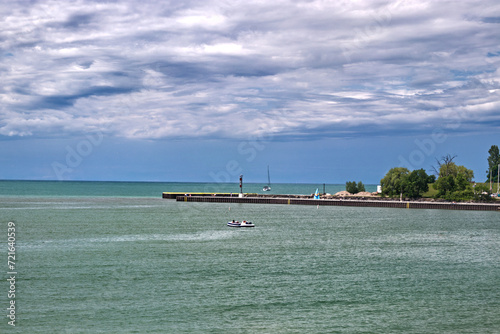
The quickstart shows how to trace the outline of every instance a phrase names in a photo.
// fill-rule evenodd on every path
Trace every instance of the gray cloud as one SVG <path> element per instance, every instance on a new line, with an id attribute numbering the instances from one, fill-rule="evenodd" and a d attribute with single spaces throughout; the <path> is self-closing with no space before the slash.
<path id="1" fill-rule="evenodd" d="M 227 3 L 216 1 L 150 2 L 146 1 L 101 2 L 77 1 L 60 6 L 59 2 L 5 2 L 1 5 L 0 60 L 0 136 L 69 136 L 98 129 L 112 136 L 144 139 L 196 137 L 246 138 L 270 132 L 274 138 L 307 138 L 311 136 L 335 137 L 428 132 L 430 127 L 439 125 L 463 132 L 498 131 L 500 99 L 500 49 L 499 22 L 494 1 L 471 1 L 460 3 L 445 1 L 290 1 L 269 2 L 237 1 Z"/>

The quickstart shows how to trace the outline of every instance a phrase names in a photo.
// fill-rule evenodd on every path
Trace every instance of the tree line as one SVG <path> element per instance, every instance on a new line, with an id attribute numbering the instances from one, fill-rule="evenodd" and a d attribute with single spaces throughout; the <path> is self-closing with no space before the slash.
<path id="1" fill-rule="evenodd" d="M 424 169 L 414 170 L 410 172 L 407 168 L 397 167 L 390 169 L 381 181 L 382 191 L 382 195 L 386 196 L 395 197 L 416 199 L 422 197 L 423 194 L 429 191 L 429 183 L 437 192 L 435 198 L 445 199 L 451 201 L 465 201 L 469 200 L 486 201 L 491 200 L 491 193 L 489 185 L 483 184 L 473 184 L 474 172 L 461 165 L 457 165 L 454 161 L 456 157 L 449 154 L 436 161 L 438 166 L 433 167 L 434 175 L 428 175 Z M 492 182 L 498 182 L 498 165 L 500 165 L 500 154 L 498 146 L 494 145 L 489 149 L 487 180 L 486 182 L 490 182 L 490 174 Z"/>

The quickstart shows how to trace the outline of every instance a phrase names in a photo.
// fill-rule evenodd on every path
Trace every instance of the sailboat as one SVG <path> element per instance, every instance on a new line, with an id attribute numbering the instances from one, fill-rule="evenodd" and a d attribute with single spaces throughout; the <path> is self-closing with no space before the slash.
<path id="1" fill-rule="evenodd" d="M 269 191 L 271 190 L 270 181 L 269 166 L 267 166 L 268 178 L 268 184 L 265 186 L 264 186 L 262 190 L 265 191 Z"/>

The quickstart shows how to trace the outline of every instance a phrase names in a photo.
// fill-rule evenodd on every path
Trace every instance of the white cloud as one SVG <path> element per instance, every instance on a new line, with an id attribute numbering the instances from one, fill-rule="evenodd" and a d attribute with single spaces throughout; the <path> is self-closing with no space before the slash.
<path id="1" fill-rule="evenodd" d="M 75 1 L 62 7 L 55 1 L 40 2 L 27 6 L 17 2 L 2 5 L 2 30 L 0 34 L 0 74 L 2 78 L 0 132 L 3 136 L 44 136 L 57 134 L 63 136 L 100 129 L 110 135 L 132 138 L 209 137 L 247 138 L 270 130 L 274 136 L 313 136 L 320 132 L 325 136 L 338 136 L 347 132 L 362 135 L 366 126 L 382 126 L 385 135 L 393 131 L 427 131 L 429 125 L 453 116 L 455 110 L 465 110 L 471 118 L 475 117 L 482 127 L 462 125 L 460 131 L 486 131 L 498 126 L 491 122 L 498 107 L 500 40 L 498 34 L 500 11 L 493 1 L 450 2 L 446 1 L 301 1 L 171 2 L 142 2 L 130 0 L 118 3 Z"/>

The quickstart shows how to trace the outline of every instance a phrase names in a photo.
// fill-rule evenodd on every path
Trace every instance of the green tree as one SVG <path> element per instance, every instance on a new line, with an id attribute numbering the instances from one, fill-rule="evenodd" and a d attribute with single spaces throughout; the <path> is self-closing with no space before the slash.
<path id="1" fill-rule="evenodd" d="M 390 169 L 383 179 L 381 181 L 382 193 L 383 195 L 394 196 L 399 195 L 401 200 L 407 184 L 409 172 L 408 168 L 400 167 L 396 167 L 391 169 Z"/>
<path id="2" fill-rule="evenodd" d="M 474 195 L 472 188 L 470 184 L 474 176 L 473 171 L 463 166 L 457 166 L 454 162 L 450 161 L 445 164 L 441 164 L 439 172 L 439 177 L 433 187 L 438 191 L 436 197 L 454 201 L 472 199 Z"/>
<path id="3" fill-rule="evenodd" d="M 365 188 L 364 184 L 360 181 L 359 181 L 357 185 L 357 188 L 358 192 L 364 192 L 366 191 Z"/>
<path id="4" fill-rule="evenodd" d="M 358 193 L 357 185 L 355 181 L 349 182 L 350 181 L 346 182 L 346 191 L 352 194 Z"/>
<path id="5" fill-rule="evenodd" d="M 488 158 L 488 164 L 489 170 L 485 172 L 487 173 L 487 178 L 486 182 L 490 182 L 490 169 L 491 171 L 491 178 L 492 182 L 498 182 L 498 165 L 500 165 L 500 154 L 499 147 L 496 145 L 492 145 L 489 151 L 487 152 L 491 155 Z"/>
<path id="6" fill-rule="evenodd" d="M 456 191 L 463 191 L 467 189 L 470 185 L 470 181 L 472 181 L 467 177 L 467 173 L 459 173 L 455 178 L 456 187 Z M 471 172 L 470 170 L 467 171 Z"/>
<path id="7" fill-rule="evenodd" d="M 406 197 L 413 198 L 420 198 L 424 192 L 428 192 L 428 181 L 429 177 L 423 168 L 418 170 L 415 170 L 410 173 L 407 179 L 406 188 L 404 193 Z"/>
<path id="8" fill-rule="evenodd" d="M 462 175 L 465 179 L 468 182 L 472 182 L 473 177 L 474 179 L 474 174 L 472 170 L 465 168 L 467 167 L 461 166 L 457 166 L 456 169 L 456 174 L 453 174 L 457 177 L 460 175 Z"/>
<path id="9" fill-rule="evenodd" d="M 436 157 L 436 161 L 438 165 L 438 167 L 433 167 L 435 174 L 439 176 L 439 177 L 443 176 L 447 176 L 451 174 L 454 169 L 455 163 L 452 161 L 456 158 L 456 154 L 455 156 L 448 154 L 447 155 L 442 157 L 439 161 Z"/>
<path id="10" fill-rule="evenodd" d="M 346 191 L 347 191 L 352 194 L 354 194 L 365 191 L 365 187 L 363 183 L 360 180 L 357 184 L 355 181 L 349 182 L 350 181 L 346 182 Z"/>
<path id="11" fill-rule="evenodd" d="M 450 176 L 445 176 L 438 178 L 438 179 L 434 185 L 434 188 L 439 191 L 438 192 L 437 197 L 443 197 L 447 193 L 455 191 L 455 179 L 453 176 L 449 175 Z"/>

